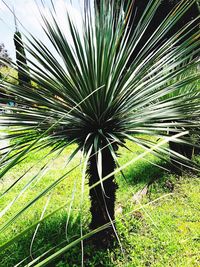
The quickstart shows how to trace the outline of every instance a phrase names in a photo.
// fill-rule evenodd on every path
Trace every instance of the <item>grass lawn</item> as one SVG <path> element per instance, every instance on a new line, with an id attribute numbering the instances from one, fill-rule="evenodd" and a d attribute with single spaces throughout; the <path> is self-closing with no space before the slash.
<path id="1" fill-rule="evenodd" d="M 84 244 L 84 260 L 85 266 L 124 266 L 141 267 L 150 266 L 157 267 L 170 266 L 183 267 L 200 266 L 200 259 L 198 253 L 200 249 L 200 198 L 200 181 L 198 175 L 186 174 L 180 178 L 170 174 L 149 163 L 161 164 L 160 160 L 149 154 L 145 159 L 138 161 L 125 170 L 126 181 L 119 173 L 116 178 L 119 186 L 117 193 L 116 210 L 117 228 L 124 252 L 123 254 L 117 242 L 112 249 L 95 251 L 91 246 Z M 81 197 L 81 167 L 78 167 L 65 178 L 54 190 L 43 197 L 35 204 L 31 206 L 6 229 L 0 237 L 1 245 L 8 241 L 40 219 L 42 212 L 44 217 L 51 213 L 60 207 L 66 205 L 41 223 L 31 248 L 31 242 L 36 226 L 21 237 L 12 245 L 0 252 L 0 267 L 11 267 L 26 258 L 28 258 L 18 266 L 25 266 L 33 258 L 58 245 L 63 246 L 80 237 L 80 213 L 83 218 L 83 231 L 87 234 L 90 218 L 87 179 L 85 183 L 83 204 L 80 201 Z M 52 163 L 48 170 L 44 170 L 43 177 L 36 177 L 22 195 L 18 194 L 28 182 L 49 159 L 45 156 L 48 151 L 43 150 L 36 153 L 31 153 L 27 159 L 14 168 L 11 172 L 7 174 L 0 186 L 1 194 L 19 177 L 32 166 L 33 167 L 10 192 L 0 199 L 0 205 L 3 209 L 18 195 L 18 197 L 12 206 L 0 221 L 0 225 L 4 225 L 7 220 L 11 218 L 50 184 L 66 172 L 65 164 L 74 146 L 67 149 L 56 159 Z M 81 266 L 81 249 L 79 244 L 71 249 L 59 259 L 49 265 L 59 267 L 70 266 Z M 119 153 L 123 156 L 119 160 L 122 165 L 143 151 L 134 144 L 128 144 L 133 153 L 121 149 Z M 142 198 L 138 200 L 135 194 L 145 186 L 149 181 L 152 181 L 147 194 Z M 70 169 L 80 162 L 79 154 L 66 169 Z M 65 227 L 71 205 L 71 210 L 67 232 Z M 44 214 L 44 206 L 46 209 Z"/>

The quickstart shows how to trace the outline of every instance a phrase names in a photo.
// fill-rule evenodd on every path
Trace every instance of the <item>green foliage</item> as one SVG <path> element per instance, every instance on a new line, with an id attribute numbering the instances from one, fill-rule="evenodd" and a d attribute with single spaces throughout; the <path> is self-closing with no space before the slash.
<path id="1" fill-rule="evenodd" d="M 13 84 L 17 84 L 17 71 L 14 69 L 10 67 L 1 67 L 0 70 L 1 75 L 3 79 L 7 80 L 8 82 Z"/>
<path id="2" fill-rule="evenodd" d="M 7 104 L 11 99 L 7 96 L 6 98 L 5 94 L 8 94 L 8 90 L 4 89 L 1 88 L 1 83 L 2 85 L 3 81 L 6 81 L 13 84 L 17 84 L 18 83 L 17 78 L 17 72 L 14 68 L 8 67 L 0 67 L 0 104 L 5 103 L 3 104 Z"/>

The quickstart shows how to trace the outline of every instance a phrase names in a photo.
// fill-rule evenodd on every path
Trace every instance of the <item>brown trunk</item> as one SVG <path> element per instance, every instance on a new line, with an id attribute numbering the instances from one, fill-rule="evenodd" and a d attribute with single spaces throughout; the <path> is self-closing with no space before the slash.
<path id="1" fill-rule="evenodd" d="M 176 142 L 171 141 L 170 140 L 169 145 L 170 150 L 171 150 L 180 154 L 186 157 L 190 160 L 192 159 L 193 151 L 193 146 L 185 144 L 176 143 Z M 182 165 L 175 160 L 172 155 L 170 157 L 171 165 L 172 163 L 171 170 L 174 172 L 179 175 L 183 174 L 182 173 L 183 168 L 184 169 Z M 176 134 L 176 133 L 171 132 L 170 135 L 172 136 Z M 190 135 L 186 136 L 189 137 L 189 136 Z"/>
<path id="2" fill-rule="evenodd" d="M 114 211 L 115 201 L 116 188 L 117 188 L 116 184 L 114 180 L 114 176 L 112 176 L 103 182 L 104 192 L 102 189 L 102 185 L 100 184 L 91 189 L 90 192 L 91 207 L 90 209 L 92 217 L 90 228 L 95 229 L 115 219 Z M 103 168 L 102 173 L 103 177 L 104 177 L 114 171 L 115 167 L 115 163 L 109 149 L 107 148 L 102 150 L 102 166 Z M 97 245 L 102 246 L 109 245 L 113 238 L 114 234 L 113 228 L 110 226 L 109 228 L 97 234 L 96 235 L 94 240 Z M 87 171 L 89 178 L 89 185 L 91 186 L 99 181 L 99 177 L 97 169 L 97 163 L 96 154 L 90 158 Z"/>

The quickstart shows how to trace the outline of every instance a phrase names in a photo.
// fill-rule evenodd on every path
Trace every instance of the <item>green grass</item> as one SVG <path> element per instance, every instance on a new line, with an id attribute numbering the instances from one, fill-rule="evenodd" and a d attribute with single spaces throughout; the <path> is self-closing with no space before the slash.
<path id="1" fill-rule="evenodd" d="M 116 211 L 118 233 L 124 250 L 124 257 L 117 242 L 112 249 L 95 251 L 91 245 L 84 244 L 84 258 L 85 266 L 129 266 L 142 267 L 151 266 L 155 267 L 172 266 L 184 267 L 193 266 L 199 266 L 198 252 L 200 248 L 200 225 L 199 221 L 200 209 L 199 195 L 200 191 L 200 182 L 197 175 L 187 174 L 179 179 L 150 164 L 149 161 L 158 164 L 162 162 L 150 154 L 145 160 L 140 160 L 125 170 L 126 182 L 120 174 L 116 177 L 119 187 L 117 192 Z M 88 226 L 90 220 L 88 190 L 87 182 L 85 186 L 84 205 L 80 205 L 81 179 L 81 168 L 77 168 L 53 191 L 45 216 L 64 204 L 68 203 L 67 207 L 56 213 L 50 218 L 41 223 L 33 245 L 32 254 L 34 258 L 49 249 L 63 242 L 63 246 L 80 236 L 80 209 L 82 210 L 84 234 L 89 231 Z M 17 200 L 0 222 L 1 225 L 21 209 L 23 205 L 35 197 L 38 193 L 66 171 L 65 166 L 68 157 L 74 146 L 65 150 L 63 154 L 55 161 L 49 171 L 40 179 L 34 182 L 24 195 Z M 27 182 L 48 159 L 37 161 L 43 157 L 48 150 L 31 153 L 25 161 L 14 168 L 11 172 L 7 174 L 0 186 L 2 192 L 26 170 L 33 164 L 33 169 L 24 177 L 17 187 L 0 200 L 0 206 L 4 207 L 11 201 Z M 0 253 L 0 267 L 10 267 L 27 257 L 30 262 L 30 245 L 35 227 L 11 246 Z M 49 195 L 44 197 L 35 205 L 30 208 L 9 227 L 0 237 L 1 244 L 9 240 L 39 219 Z M 81 266 L 81 250 L 79 244 L 49 266 L 65 267 L 63 266 Z M 124 148 L 120 150 L 120 164 L 123 164 L 143 151 L 134 144 L 128 144 L 134 153 L 127 152 Z M 154 181 L 150 187 L 147 195 L 141 199 L 141 203 L 136 203 L 133 197 L 135 193 L 146 185 L 150 181 Z M 65 228 L 68 210 L 76 179 L 76 188 L 68 230 L 68 239 L 66 242 Z M 67 169 L 76 165 L 81 159 L 77 156 Z M 25 266 L 26 261 L 19 266 Z"/>

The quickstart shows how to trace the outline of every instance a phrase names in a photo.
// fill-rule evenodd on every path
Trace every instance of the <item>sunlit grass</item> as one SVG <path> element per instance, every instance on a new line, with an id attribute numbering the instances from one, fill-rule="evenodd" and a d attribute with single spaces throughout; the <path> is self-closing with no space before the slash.
<path id="1" fill-rule="evenodd" d="M 94 252 L 91 246 L 85 244 L 85 266 L 124 266 L 125 262 L 129 266 L 197 266 L 198 237 L 199 226 L 198 222 L 199 212 L 199 182 L 197 178 L 187 176 L 181 179 L 167 173 L 155 166 L 151 165 L 149 161 L 155 164 L 161 164 L 160 160 L 150 154 L 147 158 L 139 161 L 132 166 L 126 169 L 124 173 L 126 181 L 119 173 L 116 178 L 119 186 L 117 193 L 116 209 L 117 219 L 117 229 L 125 251 L 125 259 L 117 245 L 111 250 Z M 56 213 L 49 219 L 42 222 L 33 244 L 32 253 L 34 257 L 62 242 L 70 242 L 80 236 L 80 191 L 81 167 L 78 167 L 61 183 L 51 192 L 50 201 L 46 211 L 45 216 L 66 203 L 66 207 Z M 40 180 L 34 182 L 24 195 L 17 200 L 1 221 L 2 224 L 11 217 L 28 202 L 57 178 L 66 172 L 65 166 L 67 159 L 74 146 L 65 150 L 59 158 L 54 161 L 49 171 Z M 0 200 L 1 207 L 5 207 L 16 195 L 44 163 L 48 158 L 38 161 L 38 158 L 43 158 L 48 151 L 43 150 L 37 153 L 31 153 L 26 160 L 18 165 L 10 172 L 6 176 L 1 184 L 1 193 L 26 170 L 34 164 L 32 169 L 13 190 Z M 49 196 L 48 194 L 19 217 L 13 225 L 1 235 L 1 244 L 9 240 L 39 219 Z M 20 238 L 14 245 L 2 252 L 1 266 L 12 266 L 30 255 L 30 245 L 35 227 L 24 236 Z M 53 264 L 57 266 L 80 266 L 81 258 L 80 247 L 76 246 L 60 259 Z M 119 151 L 123 156 L 118 160 L 121 165 L 141 153 L 142 149 L 135 145 L 128 143 L 127 145 L 134 152 Z M 134 194 L 152 180 L 153 184 L 149 188 L 148 194 L 141 199 L 141 204 L 146 204 L 158 198 L 164 197 L 150 204 L 141 209 L 140 204 L 135 201 Z M 89 231 L 88 227 L 90 219 L 88 188 L 86 183 L 84 206 L 84 232 Z M 65 227 L 73 191 L 75 192 L 68 230 L 68 240 L 66 241 Z M 78 155 L 67 168 L 68 170 L 80 162 L 81 155 Z M 25 262 L 20 265 L 25 267 Z"/>

